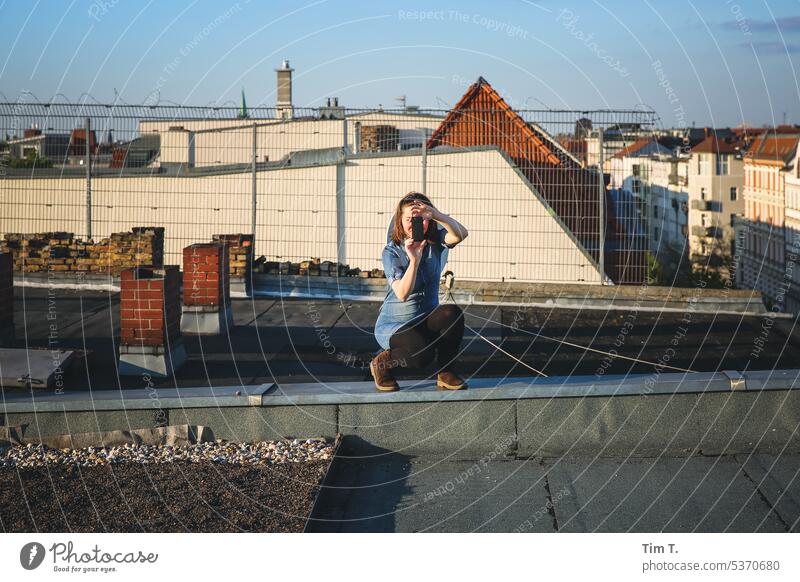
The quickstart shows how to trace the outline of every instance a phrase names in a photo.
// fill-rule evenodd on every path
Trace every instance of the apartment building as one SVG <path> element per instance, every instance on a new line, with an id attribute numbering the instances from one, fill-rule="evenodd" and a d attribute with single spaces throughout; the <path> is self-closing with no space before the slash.
<path id="1" fill-rule="evenodd" d="M 786 239 L 785 232 L 787 207 L 792 201 L 787 204 L 786 181 L 791 172 L 800 136 L 800 128 L 782 126 L 765 132 L 755 139 L 744 157 L 745 184 L 744 189 L 744 219 L 737 223 L 737 237 L 745 243 L 737 275 L 740 286 L 761 291 L 777 312 L 785 309 L 786 292 L 788 287 L 787 270 L 793 263 L 786 263 Z"/>
<path id="2" fill-rule="evenodd" d="M 613 155 L 605 166 L 609 176 L 612 197 L 620 201 L 625 200 L 636 208 L 642 228 L 647 234 L 648 249 L 661 265 L 663 274 L 668 280 L 677 272 L 687 252 L 688 160 L 679 150 L 664 145 L 655 136 L 645 139 L 640 139 Z"/>
<path id="3" fill-rule="evenodd" d="M 800 148 L 796 148 L 794 155 L 785 174 L 786 201 L 784 235 L 785 247 L 785 267 L 784 271 L 787 288 L 785 300 L 785 311 L 793 313 L 800 313 L 800 163 Z"/>
<path id="4" fill-rule="evenodd" d="M 722 132 L 712 131 L 706 138 L 691 148 L 688 163 L 688 183 L 687 187 L 689 202 L 688 222 L 689 230 L 689 257 L 694 271 L 716 272 L 724 279 L 730 279 L 731 258 L 735 255 L 735 242 L 734 225 L 737 215 L 744 213 L 744 163 L 742 155 L 745 142 L 736 134 L 729 132 L 722 138 Z"/>

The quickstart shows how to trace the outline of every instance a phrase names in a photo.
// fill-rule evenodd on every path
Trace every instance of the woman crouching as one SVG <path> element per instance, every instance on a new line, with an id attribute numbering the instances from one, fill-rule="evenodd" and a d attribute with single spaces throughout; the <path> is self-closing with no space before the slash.
<path id="1" fill-rule="evenodd" d="M 437 388 L 453 390 L 463 389 L 468 386 L 455 370 L 455 362 L 464 331 L 464 316 L 458 305 L 439 305 L 439 287 L 440 277 L 447 260 L 448 251 L 467 237 L 467 229 L 453 218 L 437 210 L 424 194 L 412 191 L 398 203 L 382 257 L 388 288 L 375 325 L 375 337 L 383 350 L 369 365 L 378 391 L 397 391 L 399 387 L 392 374 L 394 368 L 424 368 L 437 359 Z M 422 217 L 425 240 L 414 242 L 412 232 L 413 218 Z"/>

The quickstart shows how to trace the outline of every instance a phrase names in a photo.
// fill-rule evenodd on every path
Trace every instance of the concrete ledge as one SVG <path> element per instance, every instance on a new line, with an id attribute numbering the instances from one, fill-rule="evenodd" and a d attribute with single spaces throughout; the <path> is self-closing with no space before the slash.
<path id="1" fill-rule="evenodd" d="M 469 389 L 460 391 L 437 391 L 434 380 L 422 381 L 402 380 L 398 382 L 401 388 L 399 392 L 385 393 L 376 392 L 373 382 L 329 383 L 303 383 L 274 385 L 263 395 L 262 404 L 268 406 L 304 405 L 313 404 L 344 404 L 500 400 L 539 399 L 717 392 L 728 392 L 732 390 L 730 372 L 710 373 L 641 374 L 637 375 L 582 376 L 539 378 L 468 378 Z M 741 375 L 745 382 L 745 389 L 750 391 L 767 390 L 783 390 L 800 388 L 800 370 L 781 370 L 772 372 L 748 372 Z"/>
<path id="2" fill-rule="evenodd" d="M 40 396 L 5 392 L 0 416 L 7 425 L 30 424 L 31 434 L 53 434 L 153 427 L 165 415 L 169 422 L 208 426 L 217 438 L 246 441 L 285 437 L 304 438 L 344 434 L 349 453 L 371 455 L 394 451 L 410 454 L 433 454 L 455 458 L 491 454 L 496 457 L 625 456 L 638 457 L 800 452 L 800 410 L 799 369 L 769 372 L 686 374 L 644 375 L 612 378 L 474 379 L 470 390 L 453 392 L 436 391 L 430 383 L 400 382 L 405 390 L 387 394 L 374 392 L 371 383 L 261 385 L 212 388 L 132 390 Z"/>
<path id="3" fill-rule="evenodd" d="M 758 315 L 767 313 L 759 292 L 746 290 L 724 290 L 664 287 L 652 286 L 644 288 L 635 285 L 609 286 L 576 283 L 566 284 L 507 281 L 503 282 L 459 280 L 451 293 L 459 305 L 483 305 L 615 310 L 665 311 L 684 312 L 690 304 L 694 313 L 728 313 Z M 281 275 L 254 273 L 253 278 L 253 295 L 274 298 L 308 298 L 383 301 L 386 293 L 386 280 L 382 278 L 341 277 L 294 275 Z M 782 318 L 791 318 L 790 314 L 776 314 Z"/>
<path id="4" fill-rule="evenodd" d="M 151 428 L 155 426 L 155 410 L 103 410 L 68 412 L 24 412 L 10 413 L 6 415 L 6 422 L 8 426 L 28 425 L 25 431 L 26 438 L 44 437 L 71 434 L 145 428 Z"/>
<path id="5" fill-rule="evenodd" d="M 22 287 L 83 289 L 99 291 L 120 292 L 120 277 L 108 274 L 73 272 L 40 272 L 32 273 L 14 272 L 14 285 Z"/>
<path id="6" fill-rule="evenodd" d="M 515 401 L 496 400 L 487 402 L 405 403 L 370 405 L 339 405 L 339 431 L 346 436 L 346 449 L 352 453 L 364 455 L 383 454 L 387 451 L 411 454 L 426 454 L 450 457 L 468 456 L 477 451 L 496 451 L 497 456 L 513 454 L 517 446 Z"/>
<path id="7" fill-rule="evenodd" d="M 519 455 L 535 457 L 592 455 L 602 457 L 623 456 L 648 457 L 665 455 L 682 456 L 695 454 L 714 455 L 740 453 L 794 451 L 800 450 L 800 435 L 797 430 L 800 418 L 800 391 L 783 391 L 762 392 L 711 392 L 700 394 L 657 395 L 619 398 L 609 397 L 582 399 L 527 400 L 518 402 Z"/>
<path id="8" fill-rule="evenodd" d="M 287 408 L 266 408 L 253 406 L 245 408 L 240 407 L 230 408 L 185 408 L 178 410 L 170 410 L 169 417 L 171 422 L 184 423 L 204 422 L 204 426 L 211 427 L 215 438 L 220 438 L 237 442 L 247 442 L 287 438 L 335 437 L 337 433 L 337 421 L 338 411 L 336 406 L 299 406 Z"/>
<path id="9" fill-rule="evenodd" d="M 208 388 L 159 388 L 128 390 L 111 390 L 54 394 L 38 394 L 33 397 L 27 392 L 23 393 L 5 392 L 0 410 L 7 413 L 28 412 L 51 412 L 112 410 L 169 409 L 231 407 L 261 406 L 263 393 L 270 388 L 272 384 L 250 386 L 231 386 Z"/>
<path id="10" fill-rule="evenodd" d="M 68 392 L 61 394 L 38 394 L 33 396 L 28 392 L 5 391 L 1 412 L 104 410 L 152 408 L 154 399 L 161 403 L 161 408 L 195 408 L 257 406 L 272 407 L 363 404 L 386 404 L 504 400 L 552 399 L 712 393 L 716 392 L 729 393 L 733 390 L 751 392 L 800 389 L 800 369 L 747 372 L 741 375 L 742 383 L 732 384 L 730 372 L 621 375 L 600 377 L 587 376 L 537 378 L 469 378 L 469 389 L 460 391 L 438 391 L 433 380 L 400 380 L 401 391 L 391 393 L 378 393 L 370 382 L 306 383 L 186 388 L 157 388 L 133 390 L 103 390 L 91 392 Z"/>

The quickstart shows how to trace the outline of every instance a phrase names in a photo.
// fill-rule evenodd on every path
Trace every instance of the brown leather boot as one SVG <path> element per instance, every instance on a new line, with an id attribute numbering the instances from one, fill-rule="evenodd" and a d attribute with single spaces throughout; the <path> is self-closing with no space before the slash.
<path id="1" fill-rule="evenodd" d="M 443 369 L 437 373 L 437 389 L 442 390 L 457 390 L 466 389 L 468 386 L 466 382 L 456 373 L 448 369 Z"/>
<path id="2" fill-rule="evenodd" d="M 384 392 L 391 392 L 399 390 L 399 386 L 391 374 L 392 369 L 400 366 L 400 362 L 391 358 L 391 350 L 386 349 L 382 352 L 371 361 L 370 366 L 370 370 L 373 376 L 377 390 Z"/>

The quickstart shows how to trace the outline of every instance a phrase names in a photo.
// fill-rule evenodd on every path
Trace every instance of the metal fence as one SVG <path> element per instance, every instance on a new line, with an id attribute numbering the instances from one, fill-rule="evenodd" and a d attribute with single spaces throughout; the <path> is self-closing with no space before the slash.
<path id="1" fill-rule="evenodd" d="M 410 190 L 424 191 L 440 210 L 457 218 L 470 230 L 470 241 L 451 254 L 449 266 L 463 279 L 598 283 L 638 283 L 647 276 L 649 199 L 628 185 L 630 168 L 612 162 L 632 144 L 654 137 L 659 119 L 652 111 L 582 111 L 520 110 L 476 104 L 451 110 L 390 109 L 357 110 L 331 105 L 313 109 L 105 105 L 25 102 L 0 103 L 2 182 L 0 198 L 0 233 L 65 231 L 96 240 L 135 226 L 164 226 L 166 263 L 179 264 L 183 246 L 210 240 L 213 234 L 254 233 L 256 255 L 271 261 L 331 260 L 363 269 L 382 268 L 380 257 L 398 200 Z"/>

